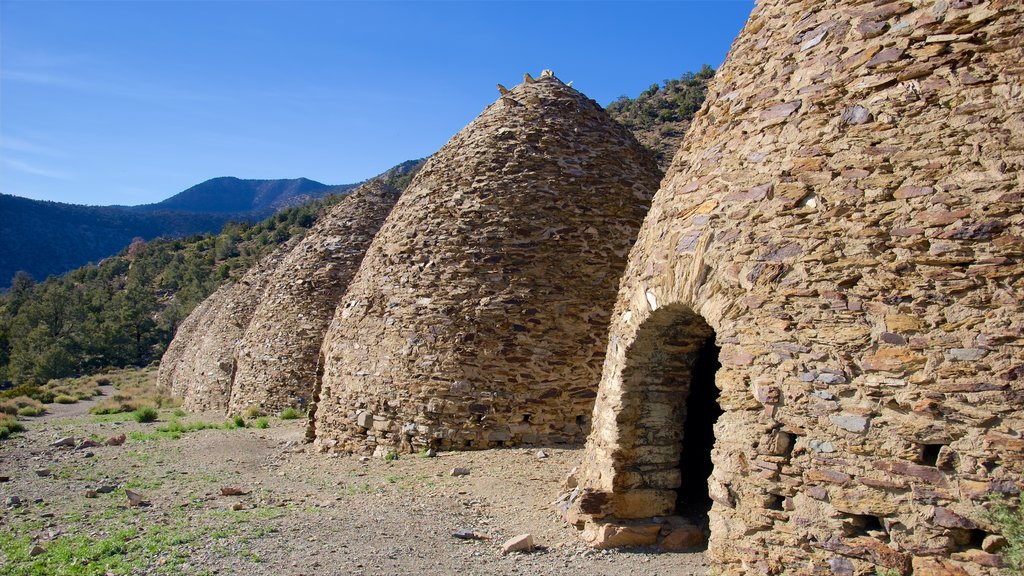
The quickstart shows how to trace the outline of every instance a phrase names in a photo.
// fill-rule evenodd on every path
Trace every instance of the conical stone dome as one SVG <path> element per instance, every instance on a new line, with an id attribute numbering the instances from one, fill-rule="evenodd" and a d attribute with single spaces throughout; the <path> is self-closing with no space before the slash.
<path id="1" fill-rule="evenodd" d="M 193 330 L 179 332 L 174 340 L 183 339 L 177 367 L 171 371 L 171 390 L 173 396 L 183 399 L 183 408 L 192 411 L 227 411 L 231 387 L 235 371 L 237 346 L 266 290 L 271 273 L 298 242 L 293 240 L 277 248 L 249 270 L 236 282 L 222 286 L 208 297 L 210 304 L 203 303 L 196 309 L 205 311 Z M 173 340 L 169 350 L 179 347 Z"/>
<path id="2" fill-rule="evenodd" d="M 181 388 L 183 380 L 175 380 L 175 372 L 181 364 L 184 356 L 190 351 L 194 339 L 208 328 L 212 320 L 211 310 L 218 309 L 220 292 L 217 299 L 211 295 L 198 304 L 178 326 L 175 332 L 175 336 L 170 343 L 161 358 L 158 370 L 157 382 L 160 389 L 175 397 L 181 397 L 183 392 Z"/>
<path id="3" fill-rule="evenodd" d="M 273 413 L 290 406 L 303 406 L 310 402 L 314 387 L 320 348 L 338 302 L 358 268 L 374 236 L 399 197 L 399 191 L 383 182 L 371 181 L 350 193 L 318 220 L 301 241 L 284 259 L 270 278 L 264 298 L 260 301 L 238 347 L 237 368 L 231 390 L 229 413 L 240 414 L 254 406 L 264 413 Z"/>
<path id="4" fill-rule="evenodd" d="M 522 443 L 581 441 L 585 437 L 603 357 L 609 312 L 622 268 L 660 176 L 653 157 L 594 102 L 547 73 L 542 78 L 525 82 L 502 96 L 428 161 L 399 201 L 372 244 L 331 325 L 323 347 L 323 375 L 311 428 L 322 448 L 409 450 L 429 445 L 444 448 L 481 448 Z"/>
<path id="5" fill-rule="evenodd" d="M 685 514 L 710 496 L 709 556 L 717 574 L 898 574 L 993 575 L 999 573 L 998 528 L 984 513 L 991 497 L 1016 496 L 1024 486 L 1024 200 L 1024 3 L 996 1 L 884 2 L 760 1 L 720 69 L 654 202 L 631 254 L 615 307 L 593 426 L 567 514 L 599 546 L 652 544 L 673 526 L 670 514 Z M 697 369 L 710 354 L 708 337 L 719 345 L 717 374 Z M 705 405 L 724 411 L 713 426 Z M 679 545 L 672 532 L 662 545 Z"/>

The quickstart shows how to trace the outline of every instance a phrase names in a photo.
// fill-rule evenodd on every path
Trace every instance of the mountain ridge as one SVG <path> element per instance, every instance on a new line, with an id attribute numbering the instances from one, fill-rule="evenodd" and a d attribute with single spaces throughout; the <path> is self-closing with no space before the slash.
<path id="1" fill-rule="evenodd" d="M 38 281 L 114 255 L 137 238 L 151 240 L 158 237 L 179 237 L 220 230 L 228 221 L 256 222 L 281 210 L 351 190 L 359 184 L 328 185 L 307 178 L 285 179 L 244 179 L 233 177 L 219 177 L 207 180 L 156 203 L 133 206 L 113 205 L 85 205 L 32 199 L 0 193 L 0 244 L 6 248 L 0 253 L 0 289 L 6 289 L 16 271 L 23 270 Z"/>

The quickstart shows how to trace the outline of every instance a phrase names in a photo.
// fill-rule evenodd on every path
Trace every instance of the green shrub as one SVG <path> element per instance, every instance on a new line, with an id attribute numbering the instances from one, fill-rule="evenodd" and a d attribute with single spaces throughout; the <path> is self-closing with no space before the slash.
<path id="1" fill-rule="evenodd" d="M 25 406 L 17 409 L 17 415 L 21 416 L 32 417 L 38 416 L 42 415 L 46 411 L 44 407 L 40 406 Z"/>
<path id="2" fill-rule="evenodd" d="M 265 417 L 260 417 L 255 419 L 254 423 L 254 427 L 260 429 L 265 429 L 269 427 L 269 420 Z"/>
<path id="3" fill-rule="evenodd" d="M 283 410 L 280 414 L 280 418 L 284 420 L 298 419 L 302 416 L 301 412 L 295 408 L 290 407 Z"/>
<path id="4" fill-rule="evenodd" d="M 397 451 L 391 450 L 386 453 L 384 457 L 384 460 L 389 462 L 392 461 L 399 459 L 399 455 Z"/>
<path id="5" fill-rule="evenodd" d="M 246 411 L 245 416 L 250 419 L 256 418 L 262 415 L 261 409 L 257 406 L 250 406 Z"/>
<path id="6" fill-rule="evenodd" d="M 1001 499 L 995 500 L 986 517 L 998 527 L 1000 533 L 1006 539 L 1007 545 L 999 552 L 1006 564 L 1008 574 L 1021 574 L 1024 570 L 1024 492 L 1020 492 L 1015 503 L 1013 499 L 1008 501 Z"/>
<path id="7" fill-rule="evenodd" d="M 33 416 L 37 416 L 45 412 L 45 408 L 40 401 L 28 396 L 23 395 L 0 401 L 0 413 L 12 415 Z"/>
<path id="8" fill-rule="evenodd" d="M 158 411 L 154 408 L 149 406 L 145 406 L 137 409 L 133 412 L 132 416 L 135 421 L 139 423 L 147 423 L 156 421 L 158 417 Z"/>
<path id="9" fill-rule="evenodd" d="M 54 402 L 61 404 L 72 404 L 77 402 L 78 400 L 77 398 L 70 396 L 61 394 L 55 397 Z"/>
<path id="10" fill-rule="evenodd" d="M 235 427 L 240 428 L 246 428 L 246 423 L 244 417 L 240 415 L 237 415 L 232 418 Z"/>
<path id="11" fill-rule="evenodd" d="M 8 437 L 15 433 L 24 431 L 24 426 L 13 417 L 8 415 L 0 415 L 0 440 Z"/>
<path id="12" fill-rule="evenodd" d="M 182 417 L 186 416 L 186 412 L 180 408 L 175 408 L 172 413 L 172 415 L 179 418 Z"/>

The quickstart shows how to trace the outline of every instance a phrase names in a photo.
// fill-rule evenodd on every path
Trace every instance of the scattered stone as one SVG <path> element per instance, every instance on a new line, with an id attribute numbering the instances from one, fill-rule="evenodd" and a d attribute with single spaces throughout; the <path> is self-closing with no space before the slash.
<path id="1" fill-rule="evenodd" d="M 84 494 L 85 498 L 97 498 L 98 494 L 97 490 L 96 490 L 88 489 L 90 490 L 86 490 Z"/>
<path id="2" fill-rule="evenodd" d="M 1008 541 L 1003 535 L 991 534 L 984 538 L 982 545 L 982 550 L 989 553 L 997 553 L 1007 545 Z"/>
<path id="3" fill-rule="evenodd" d="M 51 475 L 51 470 L 47 468 L 39 468 L 34 471 L 37 476 L 42 477 L 47 477 Z"/>
<path id="4" fill-rule="evenodd" d="M 237 502 L 233 504 L 232 503 L 231 510 L 236 511 L 244 510 L 245 509 L 245 505 L 241 502 Z"/>
<path id="5" fill-rule="evenodd" d="M 470 475 L 470 469 L 463 467 L 454 467 L 450 472 L 450 476 L 455 477 L 466 476 Z"/>
<path id="6" fill-rule="evenodd" d="M 0 476 L 0 483 L 5 483 L 10 481 L 10 477 L 8 476 Z"/>
<path id="7" fill-rule="evenodd" d="M 103 494 L 112 493 L 117 487 L 113 485 L 102 485 L 96 488 L 96 492 Z"/>
<path id="8" fill-rule="evenodd" d="M 656 523 L 625 525 L 610 524 L 603 524 L 594 531 L 589 532 L 583 536 L 592 546 L 599 549 L 638 546 L 650 546 L 656 544 L 662 524 Z"/>
<path id="9" fill-rule="evenodd" d="M 474 531 L 467 529 L 460 529 L 451 534 L 453 538 L 464 540 L 485 540 L 489 538 Z"/>
<path id="10" fill-rule="evenodd" d="M 138 507 L 145 506 L 147 503 L 142 495 L 130 490 L 125 489 L 125 494 L 129 501 L 129 505 L 133 507 Z"/>
<path id="11" fill-rule="evenodd" d="M 29 555 L 32 557 L 38 556 L 46 552 L 45 548 L 39 545 L 35 545 L 29 550 Z"/>
<path id="12" fill-rule="evenodd" d="M 531 552 L 534 548 L 534 543 L 532 535 L 528 533 L 516 536 L 506 541 L 502 546 L 502 553 L 507 554 L 513 552 Z"/>
<path id="13" fill-rule="evenodd" d="M 862 433 L 866 431 L 869 425 L 869 420 L 865 417 L 844 412 L 844 413 L 832 415 L 829 417 L 833 424 L 842 429 L 856 433 Z"/>
<path id="14" fill-rule="evenodd" d="M 706 540 L 703 529 L 693 525 L 687 524 L 675 528 L 667 535 L 664 538 L 661 543 L 661 548 L 670 551 L 681 551 L 696 548 L 703 545 Z"/>
<path id="15" fill-rule="evenodd" d="M 108 446 L 119 446 L 123 444 L 126 440 L 126 434 L 119 434 L 121 435 L 113 436 L 109 437 L 104 443 Z"/>
<path id="16" fill-rule="evenodd" d="M 359 462 L 367 463 L 372 459 L 368 456 L 362 456 L 359 458 Z"/>
<path id="17" fill-rule="evenodd" d="M 22 500 L 17 496 L 8 496 L 5 500 L 5 505 L 9 508 L 16 508 L 22 506 Z"/>
<path id="18" fill-rule="evenodd" d="M 437 452 L 434 448 L 430 448 L 426 450 L 425 455 L 425 456 L 429 458 L 433 458 L 437 456 Z"/>
<path id="19" fill-rule="evenodd" d="M 234 496 L 245 495 L 249 493 L 249 492 L 237 487 L 229 486 L 225 486 L 220 488 L 221 496 Z"/>
<path id="20" fill-rule="evenodd" d="M 871 112 L 866 108 L 860 105 L 856 105 L 846 108 L 843 112 L 840 119 L 841 123 L 848 125 L 858 125 L 868 123 L 871 119 Z"/>
<path id="21" fill-rule="evenodd" d="M 85 439 L 75 446 L 75 450 L 81 450 L 89 448 L 94 448 L 102 445 L 91 439 Z"/>
<path id="22" fill-rule="evenodd" d="M 547 453 L 543 450 L 539 450 L 536 454 L 536 458 L 539 459 L 545 459 L 549 457 Z"/>
<path id="23" fill-rule="evenodd" d="M 73 437 L 64 437 L 51 443 L 49 447 L 74 447 L 76 444 L 76 439 Z"/>
<path id="24" fill-rule="evenodd" d="M 578 466 L 571 469 L 563 481 L 563 486 L 568 490 L 575 489 L 578 485 L 578 478 L 579 468 Z"/>

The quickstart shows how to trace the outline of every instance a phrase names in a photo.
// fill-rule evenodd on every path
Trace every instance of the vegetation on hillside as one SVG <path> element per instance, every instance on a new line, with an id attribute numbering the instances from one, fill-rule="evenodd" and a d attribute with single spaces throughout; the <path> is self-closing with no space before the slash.
<path id="1" fill-rule="evenodd" d="M 281 211 L 258 223 L 228 222 L 218 234 L 205 234 L 175 239 L 156 239 L 148 243 L 138 238 L 117 255 L 37 284 L 26 272 L 15 273 L 8 292 L 0 296 L 0 389 L 0 398 L 24 397 L 50 403 L 58 394 L 40 386 L 53 380 L 131 366 L 145 366 L 158 360 L 172 339 L 179 323 L 220 285 L 244 274 L 250 267 L 283 243 L 305 234 L 315 221 L 343 196 L 333 195 Z M 425 160 L 413 160 L 399 165 L 376 177 L 398 188 L 406 187 Z"/>
<path id="2" fill-rule="evenodd" d="M 0 379 L 15 384 L 43 384 L 49 380 L 93 372 L 106 368 L 145 365 L 160 358 L 181 320 L 224 281 L 242 274 L 254 263 L 291 237 L 303 234 L 314 223 L 321 208 L 336 201 L 337 196 L 286 210 L 257 224 L 227 223 L 219 234 L 206 234 L 177 239 L 158 239 L 147 243 L 138 238 L 118 255 L 37 284 L 25 272 L 16 273 L 10 290 L 0 298 Z"/>
<path id="3" fill-rule="evenodd" d="M 678 79 L 653 84 L 635 99 L 622 96 L 607 106 L 607 110 L 612 117 L 632 131 L 639 141 L 654 152 L 661 167 L 665 170 L 679 146 L 692 118 L 702 105 L 706 95 L 708 81 L 714 76 L 715 70 L 705 64 L 699 72 L 687 72 Z"/>

